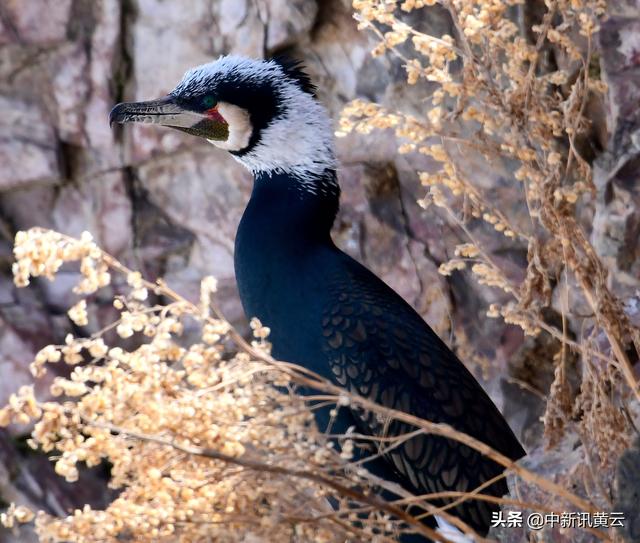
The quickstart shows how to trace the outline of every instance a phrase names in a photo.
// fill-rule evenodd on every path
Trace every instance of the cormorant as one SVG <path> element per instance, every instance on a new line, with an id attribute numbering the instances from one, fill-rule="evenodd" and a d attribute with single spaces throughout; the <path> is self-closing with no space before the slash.
<path id="1" fill-rule="evenodd" d="M 258 60 L 226 55 L 211 63 L 190 69 L 169 96 L 155 101 L 117 104 L 110 113 L 110 123 L 140 122 L 164 125 L 201 137 L 229 152 L 254 174 L 254 189 L 237 231 L 235 246 L 235 270 L 242 304 L 248 317 L 257 316 L 271 331 L 272 354 L 279 359 L 296 362 L 343 387 L 376 402 L 431 421 L 445 423 L 484 442 L 514 461 L 526 454 L 497 408 L 468 370 L 411 306 L 374 274 L 335 246 L 329 234 L 339 206 L 339 193 L 330 119 L 316 97 L 316 89 L 298 64 L 280 59 Z M 416 495 L 452 490 L 468 491 L 501 474 L 504 468 L 463 444 L 437 436 L 420 434 L 369 465 L 372 470 L 394 480 Z M 397 435 L 412 429 L 396 421 L 386 427 L 378 418 L 362 412 L 341 407 L 333 432 L 355 426 L 361 433 Z M 449 511 L 485 536 L 497 505 L 485 501 L 468 500 Z M 508 493 L 504 478 L 481 491 L 498 497 Z M 326 427 L 329 417 L 326 411 L 317 418 L 321 428 Z"/>

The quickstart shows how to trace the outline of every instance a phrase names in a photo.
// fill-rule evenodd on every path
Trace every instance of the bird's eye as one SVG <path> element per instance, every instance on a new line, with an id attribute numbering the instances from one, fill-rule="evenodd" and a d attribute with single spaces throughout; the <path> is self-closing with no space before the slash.
<path id="1" fill-rule="evenodd" d="M 205 107 L 210 108 L 214 106 L 216 102 L 215 98 L 212 96 L 207 96 L 203 99 L 203 103 Z"/>

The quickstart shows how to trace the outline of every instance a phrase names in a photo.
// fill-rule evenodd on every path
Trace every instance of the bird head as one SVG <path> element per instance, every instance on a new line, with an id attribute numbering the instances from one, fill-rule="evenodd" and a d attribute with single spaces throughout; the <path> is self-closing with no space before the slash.
<path id="1" fill-rule="evenodd" d="M 224 56 L 215 61 L 189 70 L 178 84 L 166 97 L 157 100 L 117 104 L 109 115 L 110 124 L 134 122 L 158 124 L 179 130 L 205 139 L 214 145 L 227 151 L 253 172 L 286 173 L 307 177 L 320 174 L 324 171 L 335 167 L 330 119 L 316 98 L 315 88 L 298 64 L 280 59 L 256 60 L 235 56 Z"/>

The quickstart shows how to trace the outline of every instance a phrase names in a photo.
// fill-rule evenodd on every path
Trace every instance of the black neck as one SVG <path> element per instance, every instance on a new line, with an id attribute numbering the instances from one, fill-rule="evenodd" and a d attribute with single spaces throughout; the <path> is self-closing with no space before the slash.
<path id="1" fill-rule="evenodd" d="M 328 170 L 316 179 L 300 179 L 288 174 L 259 174 L 255 177 L 253 192 L 236 233 L 234 261 L 237 282 L 244 309 L 247 315 L 258 317 L 274 326 L 280 317 L 275 311 L 292 303 L 303 294 L 300 290 L 301 274 L 305 276 L 315 271 L 315 257 L 327 250 L 335 250 L 329 233 L 339 206 L 339 191 L 334 172 Z M 304 183 L 316 182 L 313 193 Z"/>
<path id="2" fill-rule="evenodd" d="M 330 241 L 330 231 L 339 207 L 339 187 L 337 183 L 335 171 L 327 169 L 315 178 L 298 178 L 291 174 L 258 173 L 255 177 L 252 195 L 242 222 L 249 220 L 253 224 L 252 228 L 258 236 L 267 235 L 287 240 L 287 244 L 296 242 L 311 243 L 315 241 Z M 258 234 L 256 228 L 264 228 L 268 230 Z"/>
<path id="3" fill-rule="evenodd" d="M 299 321 L 301 326 L 315 326 L 315 321 L 305 320 L 308 311 L 323 299 L 312 294 L 327 274 L 326 264 L 330 262 L 325 256 L 336 251 L 329 233 L 339 206 L 339 193 L 334 171 L 327 171 L 316 179 L 300 179 L 288 174 L 256 175 L 253 192 L 236 234 L 234 260 L 237 283 L 244 310 L 248 316 L 256 316 L 273 329 L 270 339 L 274 344 L 274 355 L 297 361 L 305 360 L 305 352 L 314 350 L 292 346 L 287 338 L 289 320 Z M 317 183 L 311 187 L 303 184 L 311 182 Z"/>

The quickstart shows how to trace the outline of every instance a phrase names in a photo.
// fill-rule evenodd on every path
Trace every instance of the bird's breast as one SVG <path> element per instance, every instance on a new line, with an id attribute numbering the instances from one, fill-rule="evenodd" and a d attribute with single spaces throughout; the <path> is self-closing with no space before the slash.
<path id="1" fill-rule="evenodd" d="M 277 358 L 299 364 L 324 374 L 327 370 L 321 343 L 322 333 L 321 324 L 324 299 L 328 294 L 327 281 L 329 273 L 326 259 L 321 257 L 322 250 L 291 244 L 282 239 L 270 240 L 269 235 L 240 227 L 236 238 L 235 257 L 235 271 L 241 301 L 247 318 L 256 317 L 272 330 L 269 339 L 273 346 L 272 354 Z"/>

